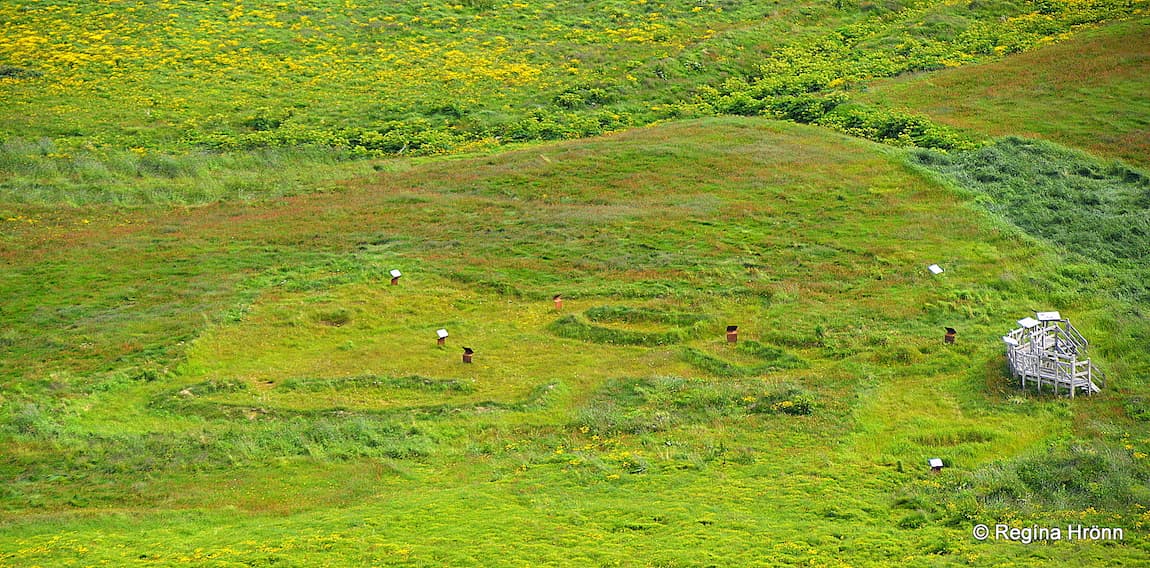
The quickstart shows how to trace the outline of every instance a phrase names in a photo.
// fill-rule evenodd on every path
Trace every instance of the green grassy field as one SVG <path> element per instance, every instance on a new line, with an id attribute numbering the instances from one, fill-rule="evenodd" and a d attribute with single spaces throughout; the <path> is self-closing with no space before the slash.
<path id="1" fill-rule="evenodd" d="M 942 73 L 893 79 L 870 88 L 862 99 L 872 103 L 926 114 L 940 122 L 997 136 L 1012 135 L 1042 138 L 1147 168 L 1150 154 L 1150 102 L 1143 79 L 1150 71 L 1145 52 L 1150 48 L 1149 21 L 1141 19 L 1082 33 L 1082 37 L 990 64 L 948 70 Z"/>
<path id="2" fill-rule="evenodd" d="M 1147 354 L 1128 345 L 1147 329 L 1085 281 L 1062 277 L 1059 258 L 905 165 L 903 153 L 806 127 L 749 119 L 683 122 L 587 142 L 552 144 L 481 159 L 434 162 L 352 184 L 343 191 L 254 205 L 235 203 L 185 211 L 138 211 L 100 218 L 88 210 L 52 209 L 8 246 L 6 371 L 16 392 L 5 395 L 10 428 L 5 463 L 5 563 L 132 562 L 463 564 L 868 564 L 899 558 L 929 563 L 1082 560 L 1145 558 L 1140 534 L 1118 546 L 1055 544 L 1040 548 L 969 538 L 972 521 L 1119 523 L 1131 529 L 1142 520 L 1133 501 L 1106 507 L 1072 494 L 1062 506 L 1023 508 L 962 493 L 930 493 L 996 463 L 1082 437 L 1128 456 L 1122 472 L 1143 485 L 1146 468 L 1119 444 L 1147 445 L 1125 429 L 1117 394 L 1073 401 L 1018 392 L 1002 376 L 998 337 L 1033 306 L 1062 307 L 1092 339 L 1114 373 L 1113 392 L 1141 392 Z M 727 323 L 739 324 L 742 340 L 771 346 L 805 363 L 725 377 L 686 355 L 688 348 L 738 368 L 754 368 L 761 355 L 734 350 L 722 337 Z M 667 344 L 626 345 L 555 336 L 550 327 L 565 314 L 616 332 L 687 330 Z M 595 315 L 602 306 L 648 308 L 646 322 Z M 931 477 L 924 460 L 943 456 L 952 471 Z M 942 345 L 943 325 L 961 329 L 959 344 Z M 478 351 L 470 367 L 458 358 L 461 344 Z M 398 287 L 386 283 L 391 266 L 405 271 Z M 434 329 L 450 330 L 446 348 L 435 346 Z M 949 269 L 937 278 L 924 269 L 933 261 Z M 560 315 L 550 300 L 555 292 L 567 297 Z"/>
<path id="3" fill-rule="evenodd" d="M 814 3 L 786 0 L 765 4 L 672 0 L 598 0 L 589 4 L 471 0 L 462 4 L 402 2 L 384 6 L 332 0 L 317 0 L 302 6 L 264 0 L 226 3 L 117 1 L 102 3 L 16 1 L 0 6 L 7 41 L 0 42 L 0 91 L 5 101 L 0 117 L 0 192 L 6 201 L 33 203 L 198 204 L 219 200 L 277 197 L 330 186 L 333 180 L 365 174 L 363 158 L 491 151 L 524 142 L 579 138 L 670 120 L 721 115 L 759 115 L 821 125 L 874 140 L 951 149 L 970 147 L 968 135 L 916 115 L 858 104 L 854 98 L 875 79 L 989 62 L 1065 39 L 1094 24 L 1142 16 L 1150 6 L 1145 0 L 1124 2 L 1053 0 L 1041 4 L 1009 1 L 958 3 L 940 0 L 906 0 Z"/>
<path id="4" fill-rule="evenodd" d="M 1048 2 L 1039 11 L 1014 3 L 667 4 L 606 2 L 589 6 L 475 3 L 369 6 L 318 2 L 313 11 L 282 4 L 19 3 L 1 8 L 12 41 L 0 48 L 0 134 L 0 565 L 763 566 L 1142 565 L 1150 558 L 1150 413 L 1150 345 L 1144 254 L 1150 247 L 1145 153 L 1091 141 L 1082 118 L 1121 106 L 1101 97 L 1005 88 L 980 111 L 994 127 L 936 112 L 914 84 L 960 80 L 947 93 L 971 101 L 978 77 L 1055 76 L 1073 53 L 1114 66 L 1098 92 L 1134 94 L 1130 112 L 1113 114 L 1114 130 L 1136 138 L 1146 118 L 1136 99 L 1150 81 L 1137 54 L 1145 4 Z M 1007 379 L 1000 339 L 1022 316 L 1057 308 L 1085 334 L 1109 380 L 1100 396 L 1069 398 L 1019 389 Z M 1122 528 L 1122 540 L 1017 542 L 973 537 L 977 526 Z M 1066 108 L 1038 131 L 1006 119 L 1033 99 L 1036 109 Z M 1009 132 L 1041 136 L 1080 150 L 1020 138 L 988 139 Z M 50 27 L 78 38 L 66 45 L 45 39 Z M 515 137 L 506 128 L 551 123 Z M 533 51 L 502 48 L 496 33 Z M 946 326 L 959 330 L 955 345 L 941 341 Z M 926 461 L 936 456 L 948 466 L 932 475 Z M 726 342 L 728 325 L 739 325 L 739 343 Z M 875 83 L 910 70 L 924 74 Z"/>

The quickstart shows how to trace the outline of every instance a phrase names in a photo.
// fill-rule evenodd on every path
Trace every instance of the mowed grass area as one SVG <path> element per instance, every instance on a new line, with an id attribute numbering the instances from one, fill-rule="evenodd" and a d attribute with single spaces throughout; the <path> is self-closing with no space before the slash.
<path id="1" fill-rule="evenodd" d="M 1146 168 L 1150 163 L 1150 64 L 1150 19 L 1142 17 L 1080 33 L 1075 38 L 1003 60 L 934 73 L 880 81 L 867 89 L 860 99 L 884 107 L 924 113 L 938 122 L 995 136 L 1012 135 L 1041 138 Z"/>
<path id="2" fill-rule="evenodd" d="M 1097 344 L 1104 365 L 1121 362 L 1134 376 L 1146 373 L 1146 354 L 1128 345 L 1147 325 L 1090 283 L 1066 276 L 1055 253 L 962 200 L 896 150 L 804 126 L 742 117 L 679 122 L 588 141 L 553 143 L 480 158 L 413 161 L 327 194 L 173 210 L 7 207 L 2 242 L 4 443 L 0 562 L 7 565 L 111 564 L 324 565 L 885 565 L 1141 563 L 1150 552 L 1140 530 L 1144 501 L 1092 508 L 1077 499 L 1047 509 L 935 491 L 1012 458 L 1038 455 L 1070 438 L 1113 444 L 1139 472 L 1146 428 L 1123 416 L 1120 402 L 1141 393 L 1141 381 L 1116 374 L 1106 396 L 1070 401 L 1016 391 L 1003 379 L 999 337 L 1033 309 L 1060 309 Z M 973 540 L 973 522 L 1078 523 L 1128 527 L 1124 542 L 1033 545 Z M 949 469 L 936 477 L 925 471 L 927 457 L 944 457 Z M 725 326 L 740 325 L 740 348 L 725 343 Z M 942 344 L 943 326 L 959 328 L 958 344 Z M 451 332 L 443 350 L 434 344 L 440 326 Z M 472 365 L 460 360 L 463 345 L 477 349 Z M 397 287 L 387 283 L 392 267 L 405 272 Z M 555 325 L 568 315 L 580 326 Z"/>

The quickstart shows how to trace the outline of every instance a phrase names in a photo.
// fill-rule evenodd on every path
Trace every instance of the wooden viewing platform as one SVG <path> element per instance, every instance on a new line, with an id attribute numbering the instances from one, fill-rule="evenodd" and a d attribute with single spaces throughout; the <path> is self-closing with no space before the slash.
<path id="1" fill-rule="evenodd" d="M 1040 392 L 1044 383 L 1051 386 L 1057 394 L 1060 387 L 1065 388 L 1070 397 L 1074 397 L 1077 390 L 1083 390 L 1089 395 L 1098 393 L 1105 384 L 1105 375 L 1087 356 L 1088 342 L 1068 319 L 1062 318 L 1058 312 L 1037 312 L 1035 318 L 1028 317 L 1018 321 L 1020 327 L 1003 336 L 1008 365 L 1014 378 L 1021 380 L 1022 388 L 1026 387 L 1028 381 L 1034 382 Z"/>

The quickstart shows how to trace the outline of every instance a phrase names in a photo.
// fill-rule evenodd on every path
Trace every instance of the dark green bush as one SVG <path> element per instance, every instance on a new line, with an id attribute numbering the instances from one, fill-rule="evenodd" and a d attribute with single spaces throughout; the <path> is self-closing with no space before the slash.
<path id="1" fill-rule="evenodd" d="M 5 65 L 0 65 L 0 78 L 13 78 L 20 79 L 41 77 L 42 73 L 36 70 L 22 67 L 4 64 Z"/>

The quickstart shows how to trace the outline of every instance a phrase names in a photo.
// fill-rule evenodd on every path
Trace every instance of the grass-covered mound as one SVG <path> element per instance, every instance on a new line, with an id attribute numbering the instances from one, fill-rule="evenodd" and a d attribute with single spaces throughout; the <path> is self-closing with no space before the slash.
<path id="1" fill-rule="evenodd" d="M 639 308 L 623 306 L 596 306 L 585 311 L 583 315 L 587 322 L 574 315 L 567 315 L 558 319 L 548 327 L 551 332 L 561 337 L 605 344 L 653 346 L 677 344 L 704 333 L 703 323 L 709 320 L 709 315 L 670 312 L 649 308 Z"/>

